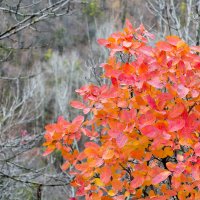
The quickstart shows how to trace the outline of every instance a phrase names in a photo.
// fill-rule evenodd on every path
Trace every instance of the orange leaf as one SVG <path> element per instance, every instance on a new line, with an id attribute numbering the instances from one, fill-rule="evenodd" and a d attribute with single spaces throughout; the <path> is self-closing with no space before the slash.
<path id="1" fill-rule="evenodd" d="M 102 199 L 100 200 L 112 200 L 114 199 L 108 196 L 104 196 L 100 198 Z"/>
<path id="2" fill-rule="evenodd" d="M 181 39 L 177 36 L 168 36 L 166 37 L 169 44 L 176 46 L 177 44 L 180 40 Z"/>
<path id="3" fill-rule="evenodd" d="M 123 187 L 123 182 L 117 179 L 113 179 L 112 182 L 112 188 L 117 191 L 122 191 Z"/>
<path id="4" fill-rule="evenodd" d="M 61 167 L 62 170 L 65 171 L 69 168 L 70 164 L 67 160 Z"/>
<path id="5" fill-rule="evenodd" d="M 43 154 L 43 156 L 46 156 L 52 153 L 55 149 L 55 145 L 49 145 Z"/>
<path id="6" fill-rule="evenodd" d="M 74 133 L 78 131 L 80 127 L 84 120 L 84 117 L 79 115 L 80 116 L 78 116 L 72 121 L 71 125 L 68 126 L 67 130 L 72 133 Z"/>

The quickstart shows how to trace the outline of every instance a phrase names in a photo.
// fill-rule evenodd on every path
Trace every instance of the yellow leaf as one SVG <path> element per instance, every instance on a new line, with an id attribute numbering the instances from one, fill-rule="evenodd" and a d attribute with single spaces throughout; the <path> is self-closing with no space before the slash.
<path id="1" fill-rule="evenodd" d="M 104 183 L 100 180 L 102 179 L 96 178 L 95 177 L 94 182 L 95 184 L 100 187 L 104 186 Z"/>
<path id="2" fill-rule="evenodd" d="M 116 194 L 113 190 L 109 190 L 108 193 L 109 196 L 114 196 Z"/>

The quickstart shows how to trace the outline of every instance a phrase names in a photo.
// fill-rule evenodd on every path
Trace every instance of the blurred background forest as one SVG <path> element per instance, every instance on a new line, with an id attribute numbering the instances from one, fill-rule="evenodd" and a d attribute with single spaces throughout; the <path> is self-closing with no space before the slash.
<path id="1" fill-rule="evenodd" d="M 68 184 L 71 178 L 70 174 L 59 169 L 63 162 L 59 152 L 47 157 L 42 156 L 43 149 L 42 145 L 45 125 L 56 121 L 61 115 L 70 120 L 79 112 L 73 109 L 69 105 L 70 100 L 78 98 L 74 90 L 85 84 L 94 83 L 99 85 L 105 82 L 101 75 L 100 63 L 106 62 L 108 52 L 97 45 L 96 38 L 104 38 L 116 30 L 121 30 L 127 17 L 136 27 L 143 23 L 147 30 L 154 34 L 157 40 L 163 39 L 167 35 L 178 35 L 191 45 L 200 45 L 200 0 L 0 0 L 0 200 L 65 200 L 74 195 L 74 190 Z M 82 144 L 76 144 L 81 148 Z"/>

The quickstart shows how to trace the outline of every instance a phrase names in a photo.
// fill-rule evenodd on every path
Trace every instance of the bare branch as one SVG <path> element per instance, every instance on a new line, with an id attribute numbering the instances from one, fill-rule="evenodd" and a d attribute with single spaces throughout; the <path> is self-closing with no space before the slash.
<path id="1" fill-rule="evenodd" d="M 38 182 L 26 180 L 20 179 L 16 176 L 12 176 L 4 173 L 1 171 L 0 172 L 0 176 L 2 177 L 11 179 L 15 181 L 23 183 L 36 185 L 41 186 L 47 186 L 51 187 L 64 186 L 69 185 L 71 181 L 64 184 L 53 184 Z"/>
<path id="2" fill-rule="evenodd" d="M 0 34 L 0 40 L 2 40 L 11 36 L 21 31 L 26 28 L 31 26 L 41 21 L 46 19 L 48 17 L 57 17 L 69 13 L 69 9 L 65 7 L 65 11 L 67 12 L 61 13 L 57 13 L 57 11 L 61 10 L 67 5 L 69 5 L 70 1 L 71 0 L 61 0 L 57 2 L 35 13 L 29 14 L 28 15 L 26 18 L 12 26 L 8 29 Z M 6 11 L 12 13 L 18 14 L 22 16 L 24 16 L 24 15 L 10 9 L 0 7 L 0 10 Z"/>

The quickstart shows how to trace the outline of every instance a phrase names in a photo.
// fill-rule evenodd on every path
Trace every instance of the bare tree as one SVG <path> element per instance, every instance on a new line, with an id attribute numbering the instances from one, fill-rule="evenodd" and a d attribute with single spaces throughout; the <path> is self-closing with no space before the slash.
<path id="1" fill-rule="evenodd" d="M 45 3 L 41 0 L 35 1 L 33 0 L 28 3 L 22 0 L 14 1 L 16 2 L 13 6 L 13 1 L 2 0 L 0 4 L 0 8 L 1 14 L 6 14 L 10 15 L 13 21 L 13 22 L 8 28 L 4 27 L 0 34 L 0 40 L 2 40 L 6 38 L 9 38 L 19 32 L 27 28 L 30 28 L 35 29 L 33 25 L 39 22 L 53 17 L 53 18 L 68 14 L 71 14 L 73 10 L 72 10 L 71 6 L 73 2 L 72 0 L 62 0 L 52 1 L 50 0 Z"/>
<path id="2" fill-rule="evenodd" d="M 44 30 L 44 27 L 49 27 L 50 24 L 55 24 L 55 20 L 65 16 L 71 15 L 78 10 L 82 2 L 77 0 L 16 0 L 2 0 L 0 3 L 0 16 L 1 20 L 0 29 L 0 49 L 4 49 L 4 56 L 0 55 L 0 62 L 7 61 L 15 50 L 35 48 L 39 48 L 50 45 L 48 44 L 38 44 L 35 38 L 39 37 L 49 31 L 49 29 Z"/>
<path id="3" fill-rule="evenodd" d="M 182 38 L 188 43 L 194 45 L 199 45 L 200 41 L 200 1 L 198 0 L 148 0 L 146 4 L 148 9 L 152 14 L 156 16 L 157 20 L 158 28 L 158 33 L 160 33 L 160 36 L 165 36 L 169 34 L 173 34 L 177 35 Z"/>
<path id="4" fill-rule="evenodd" d="M 52 19 L 71 14 L 76 11 L 76 7 L 80 2 L 73 0 L 50 0 L 46 1 L 42 0 L 13 0 L 2 0 L 0 3 L 0 17 L 2 22 L 0 26 L 0 49 L 5 47 L 6 53 L 0 60 L 2 67 L 0 73 L 0 155 L 0 199 L 21 199 L 45 199 L 66 198 L 74 194 L 73 189 L 68 185 L 73 177 L 68 174 L 61 171 L 62 160 L 60 159 L 58 154 L 54 157 L 50 157 L 51 161 L 49 165 L 46 161 L 48 158 L 41 158 L 41 147 L 42 142 L 46 111 L 49 115 L 52 107 L 52 116 L 56 117 L 60 114 L 66 115 L 67 111 L 66 106 L 72 92 L 78 85 L 79 79 L 75 79 L 76 67 L 76 56 L 67 61 L 58 54 L 53 54 L 49 62 L 43 63 L 36 63 L 36 68 L 25 70 L 23 67 L 15 73 L 7 73 L 6 64 L 10 67 L 10 63 L 5 61 L 12 55 L 13 49 L 25 49 L 38 48 L 31 40 L 34 34 L 41 34 L 40 28 L 42 27 L 41 22 L 49 24 Z M 57 194 L 49 194 L 55 187 Z M 55 86 L 52 91 L 52 86 L 55 82 Z M 52 78 L 50 82 L 48 76 Z"/>
<path id="5" fill-rule="evenodd" d="M 42 157 L 41 145 L 43 140 L 43 131 L 45 124 L 45 112 L 52 114 L 52 119 L 48 121 L 54 121 L 60 115 L 70 118 L 67 106 L 72 96 L 73 91 L 81 85 L 84 80 L 84 73 L 79 70 L 80 66 L 80 60 L 74 52 L 69 59 L 54 52 L 48 62 L 36 64 L 36 70 L 31 75 L 25 76 L 20 76 L 16 78 L 1 77 L 0 79 L 2 92 L 0 93 L 1 97 L 0 116 L 0 199 L 17 199 L 16 196 L 20 199 L 28 199 L 29 196 L 32 199 L 52 199 L 57 198 L 62 199 L 74 195 L 73 189 L 68 185 L 74 177 L 65 172 L 65 174 L 61 169 L 62 161 L 58 153 L 48 158 Z M 49 192 L 52 187 L 57 192 L 50 196 Z M 83 80 L 77 78 L 83 74 Z M 51 161 L 46 162 L 49 158 Z M 40 68 L 44 68 L 43 72 Z"/>

